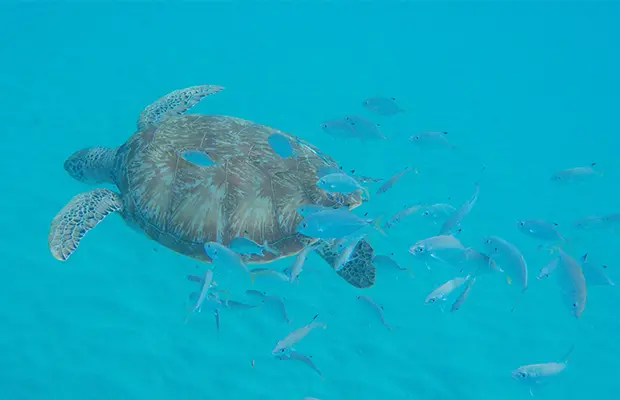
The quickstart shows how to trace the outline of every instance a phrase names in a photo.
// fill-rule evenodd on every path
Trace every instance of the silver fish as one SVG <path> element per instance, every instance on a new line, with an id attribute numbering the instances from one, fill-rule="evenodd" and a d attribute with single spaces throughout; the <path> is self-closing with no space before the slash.
<path id="1" fill-rule="evenodd" d="M 423 206 L 417 205 L 407 206 L 403 209 L 397 212 L 391 217 L 387 220 L 383 226 L 384 229 L 388 229 L 394 226 L 400 222 L 403 218 L 419 210 Z"/>
<path id="2" fill-rule="evenodd" d="M 467 281 L 464 289 L 452 305 L 450 311 L 453 312 L 458 311 L 466 299 L 476 278 L 474 277 L 473 277 Z"/>
<path id="3" fill-rule="evenodd" d="M 281 351 L 292 348 L 292 347 L 311 332 L 314 328 L 321 327 L 325 330 L 326 326 L 325 323 L 316 321 L 318 314 L 314 316 L 311 322 L 301 327 L 296 329 L 290 333 L 285 337 L 278 342 L 272 351 L 272 354 L 275 354 Z"/>
<path id="4" fill-rule="evenodd" d="M 450 234 L 454 233 L 455 228 L 459 227 L 461 221 L 471 210 L 475 204 L 477 200 L 479 193 L 479 184 L 476 182 L 474 192 L 471 198 L 466 202 L 445 221 L 440 230 L 439 234 L 441 235 Z"/>
<path id="5" fill-rule="evenodd" d="M 603 221 L 603 224 L 607 227 L 618 227 L 616 226 L 620 224 L 620 213 L 615 213 L 611 214 L 607 214 L 602 217 Z"/>
<path id="6" fill-rule="evenodd" d="M 584 276 L 586 281 L 586 285 L 601 286 L 616 286 L 614 282 L 609 278 L 605 272 L 605 269 L 608 269 L 606 265 L 599 266 L 588 261 L 588 255 L 587 253 L 582 256 L 581 260 L 581 264 Z"/>
<path id="7" fill-rule="evenodd" d="M 289 281 L 294 282 L 298 277 L 302 271 L 304 264 L 309 253 L 314 250 L 319 244 L 311 244 L 302 249 L 296 256 L 294 261 L 291 267 L 291 272 Z"/>
<path id="8" fill-rule="evenodd" d="M 511 377 L 516 380 L 525 384 L 529 387 L 530 396 L 534 396 L 533 389 L 535 386 L 544 382 L 549 378 L 556 376 L 561 373 L 566 369 L 568 363 L 568 359 L 574 350 L 574 346 L 572 346 L 568 353 L 564 357 L 564 362 L 553 362 L 525 365 L 519 367 L 511 372 Z"/>
<path id="9" fill-rule="evenodd" d="M 191 163 L 199 166 L 206 167 L 210 166 L 214 164 L 214 162 L 206 152 L 199 150 L 187 150 L 180 153 L 180 157 L 187 161 Z"/>
<path id="10" fill-rule="evenodd" d="M 345 173 L 342 169 L 342 167 L 326 166 L 321 166 L 316 170 L 317 179 L 329 174 L 336 173 Z"/>
<path id="11" fill-rule="evenodd" d="M 474 276 L 478 276 L 492 272 L 504 272 L 491 257 L 472 248 L 468 248 L 455 260 L 457 265 L 461 266 L 460 272 L 465 272 Z"/>
<path id="12" fill-rule="evenodd" d="M 190 311 L 186 318 L 186 323 L 190 314 L 196 311 L 200 311 L 201 307 L 203 303 L 207 297 L 210 287 L 211 289 L 213 278 L 213 270 L 207 269 L 205 272 L 204 278 L 202 280 L 202 284 L 200 292 L 198 297 L 194 305 Z"/>
<path id="13" fill-rule="evenodd" d="M 296 360 L 302 362 L 308 366 L 316 372 L 319 376 L 323 376 L 319 369 L 315 365 L 311 359 L 311 356 L 306 356 L 298 352 L 294 351 L 289 351 L 284 353 L 278 354 L 275 356 L 280 360 Z"/>
<path id="14" fill-rule="evenodd" d="M 364 228 L 373 227 L 383 234 L 379 226 L 380 219 L 370 220 L 362 219 L 344 207 L 340 209 L 320 211 L 309 215 L 300 222 L 296 228 L 296 232 L 312 238 L 327 239 L 335 239 L 347 237 Z"/>
<path id="15" fill-rule="evenodd" d="M 394 184 L 404 176 L 407 172 L 411 171 L 415 171 L 416 175 L 418 173 L 417 169 L 408 166 L 401 171 L 398 172 L 392 176 L 385 182 L 381 185 L 381 186 L 377 191 L 376 195 L 382 194 L 386 192 L 391 188 L 392 188 Z"/>
<path id="16" fill-rule="evenodd" d="M 363 191 L 369 198 L 368 190 L 360 185 L 360 183 L 352 177 L 344 173 L 340 172 L 326 175 L 318 179 L 316 186 L 330 193 L 337 193 L 348 194 L 358 190 Z"/>
<path id="17" fill-rule="evenodd" d="M 297 207 L 296 208 L 297 213 L 304 217 L 316 212 L 321 211 L 333 209 L 335 208 L 333 207 L 326 206 L 314 204 L 304 204 Z"/>
<path id="18" fill-rule="evenodd" d="M 603 172 L 597 171 L 593 168 L 597 163 L 593 163 L 589 165 L 591 166 L 570 168 L 559 171 L 552 175 L 550 179 L 551 181 L 560 182 L 575 182 L 582 181 L 589 177 L 594 176 L 603 176 Z"/>
<path id="19" fill-rule="evenodd" d="M 369 305 L 378 315 L 382 323 L 388 330 L 392 329 L 390 325 L 387 324 L 384 318 L 383 311 L 383 306 L 381 306 L 375 303 L 370 297 L 361 295 L 363 296 L 357 296 L 357 299 L 362 301 Z"/>
<path id="20" fill-rule="evenodd" d="M 369 176 L 355 175 L 355 179 L 361 184 L 363 184 L 376 183 L 385 180 L 382 178 L 378 178 Z"/>
<path id="21" fill-rule="evenodd" d="M 409 137 L 409 141 L 420 147 L 425 148 L 456 148 L 447 138 L 448 132 L 428 131 L 424 131 L 415 134 Z"/>
<path id="22" fill-rule="evenodd" d="M 429 220 L 436 225 L 440 222 L 444 222 L 449 216 L 456 212 L 456 208 L 448 204 L 442 203 L 438 203 L 431 205 L 422 207 L 422 211 L 421 216 Z"/>
<path id="23" fill-rule="evenodd" d="M 279 271 L 273 269 L 260 267 L 258 267 L 251 270 L 250 269 L 251 278 L 251 282 L 254 283 L 255 278 L 260 275 L 263 276 L 272 276 L 284 281 L 288 281 L 290 278 L 290 276 L 288 276 Z"/>
<path id="24" fill-rule="evenodd" d="M 468 274 L 466 277 L 457 277 L 450 280 L 444 283 L 432 291 L 426 296 L 425 300 L 425 304 L 430 304 L 434 303 L 439 300 L 443 301 L 455 290 L 465 283 L 470 277 Z"/>
<path id="25" fill-rule="evenodd" d="M 558 278 L 557 282 L 561 291 L 566 305 L 570 308 L 573 314 L 577 319 L 581 316 L 585 308 L 587 291 L 585 278 L 581 267 L 577 261 L 568 255 L 561 249 L 559 249 L 559 259 L 558 266 L 554 275 Z"/>
<path id="26" fill-rule="evenodd" d="M 578 228 L 576 229 L 590 231 L 600 229 L 604 227 L 604 221 L 603 217 L 599 216 L 591 216 L 587 217 L 578 219 L 573 222 L 573 227 Z"/>
<path id="27" fill-rule="evenodd" d="M 228 246 L 232 250 L 236 253 L 243 255 L 254 254 L 263 256 L 264 255 L 263 251 L 265 250 L 277 256 L 280 254 L 277 250 L 271 248 L 266 239 L 262 246 L 250 239 L 245 237 L 237 237 L 232 239 Z"/>
<path id="28" fill-rule="evenodd" d="M 409 269 L 402 267 L 395 261 L 390 256 L 384 255 L 375 255 L 373 259 L 373 264 L 376 266 L 383 266 L 380 268 L 387 268 L 405 271 Z M 393 257 L 393 252 L 392 255 Z"/>
<path id="29" fill-rule="evenodd" d="M 390 116 L 405 112 L 395 103 L 396 99 L 393 97 L 384 97 L 378 96 L 365 99 L 362 103 L 362 106 L 366 109 L 374 113 L 379 115 Z"/>
<path id="30" fill-rule="evenodd" d="M 387 139 L 379 129 L 379 125 L 365 118 L 355 115 L 349 115 L 345 116 L 345 120 L 352 126 L 356 133 L 359 138 L 363 140 L 372 139 Z"/>
<path id="31" fill-rule="evenodd" d="M 533 219 L 525 219 L 517 222 L 517 227 L 519 231 L 533 238 L 546 241 L 563 241 L 564 239 L 558 231 L 557 228 L 557 224 L 548 222 L 543 220 Z"/>
<path id="32" fill-rule="evenodd" d="M 280 133 L 273 133 L 268 138 L 268 142 L 270 146 L 275 153 L 282 158 L 287 158 L 294 155 L 294 151 L 291 142 L 290 138 Z"/>
<path id="33" fill-rule="evenodd" d="M 431 258 L 435 259 L 442 262 L 448 262 L 444 256 L 448 256 L 452 254 L 460 255 L 466 249 L 458 239 L 452 235 L 438 235 L 417 242 L 409 248 L 409 253 L 418 258 L 427 262 Z"/>
<path id="34" fill-rule="evenodd" d="M 538 275 L 537 274 L 537 279 L 541 279 L 546 278 L 557 268 L 559 259 L 558 258 L 554 258 L 548 263 L 543 267 L 541 269 Z"/>
<path id="35" fill-rule="evenodd" d="M 488 250 L 487 252 L 492 258 L 496 258 L 494 256 L 500 255 L 506 259 L 507 263 L 499 265 L 509 266 L 509 268 L 507 277 L 510 283 L 512 279 L 512 275 L 518 276 L 522 287 L 522 291 L 526 291 L 528 286 L 528 271 L 527 264 L 523 256 L 516 246 L 502 238 L 495 236 L 489 236 L 482 239 Z"/>
<path id="36" fill-rule="evenodd" d="M 217 242 L 207 242 L 204 246 L 206 253 L 213 262 L 218 265 L 225 265 L 226 267 L 230 267 L 242 269 L 249 273 L 248 268 L 242 260 L 239 254 Z"/>
<path id="37" fill-rule="evenodd" d="M 344 118 L 339 119 L 334 119 L 325 121 L 320 124 L 321 129 L 328 134 L 335 137 L 344 138 L 357 138 L 358 135 L 352 125 L 347 122 Z"/>

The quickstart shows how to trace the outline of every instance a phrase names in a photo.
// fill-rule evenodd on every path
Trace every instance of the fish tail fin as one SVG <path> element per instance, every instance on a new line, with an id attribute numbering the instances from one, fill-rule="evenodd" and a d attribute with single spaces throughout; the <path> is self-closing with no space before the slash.
<path id="1" fill-rule="evenodd" d="M 406 268 L 407 273 L 412 277 L 410 278 L 414 278 L 415 280 L 415 276 L 411 270 L 412 269 Z"/>
<path id="2" fill-rule="evenodd" d="M 373 222 L 373 228 L 379 232 L 379 233 L 385 237 L 387 237 L 387 235 L 381 226 L 381 221 L 383 220 L 384 216 L 385 215 L 380 215 L 380 216 L 376 218 Z"/>
<path id="3" fill-rule="evenodd" d="M 269 252 L 275 255 L 275 256 L 279 256 L 280 254 L 281 253 L 277 250 L 270 247 L 267 240 L 265 240 L 263 244 L 263 248 Z"/>
<path id="4" fill-rule="evenodd" d="M 562 359 L 565 364 L 567 364 L 569 358 L 573 352 L 575 347 L 574 343 L 569 350 Z"/>
<path id="5" fill-rule="evenodd" d="M 184 323 L 187 324 L 192 313 L 193 313 L 193 309 L 191 308 L 190 308 L 187 313 L 185 318 Z"/>
<path id="6" fill-rule="evenodd" d="M 520 294 L 516 301 L 513 305 L 510 311 L 512 313 L 513 313 L 515 309 L 520 302 L 523 296 L 524 295 Z"/>
<path id="7" fill-rule="evenodd" d="M 370 193 L 368 187 L 364 186 L 363 188 L 362 186 L 362 189 L 366 196 L 366 201 L 370 201 Z"/>

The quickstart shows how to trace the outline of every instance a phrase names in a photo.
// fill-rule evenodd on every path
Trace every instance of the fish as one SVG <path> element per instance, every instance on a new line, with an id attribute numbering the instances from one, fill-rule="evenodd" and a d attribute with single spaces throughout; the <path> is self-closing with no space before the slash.
<path id="1" fill-rule="evenodd" d="M 507 272 L 507 277 L 509 284 L 512 280 L 512 275 L 518 276 L 521 284 L 522 291 L 525 292 L 528 287 L 528 270 L 526 260 L 516 246 L 502 238 L 495 236 L 487 236 L 481 240 L 488 250 L 488 254 L 493 258 L 493 256 L 498 254 L 506 258 L 507 264 L 500 264 L 505 267 L 506 265 L 511 266 Z"/>
<path id="2" fill-rule="evenodd" d="M 443 253 L 455 253 L 458 255 L 466 250 L 466 249 L 458 239 L 452 235 L 440 235 L 432 237 L 417 242 L 409 248 L 409 253 L 418 258 L 425 261 L 428 269 L 429 267 L 427 262 L 429 258 L 432 258 L 445 263 L 449 262 L 443 258 Z M 441 258 L 438 253 L 442 253 Z"/>
<path id="3" fill-rule="evenodd" d="M 199 150 L 185 150 L 179 154 L 181 158 L 190 163 L 203 167 L 207 167 L 212 165 L 216 163 L 210 158 L 207 152 Z"/>
<path id="4" fill-rule="evenodd" d="M 344 173 L 341 166 L 340 168 L 332 166 L 321 166 L 316 170 L 317 179 L 329 174 L 336 173 Z"/>
<path id="5" fill-rule="evenodd" d="M 297 207 L 296 208 L 297 213 L 301 215 L 303 217 L 305 217 L 311 214 L 319 211 L 330 210 L 334 209 L 334 207 L 325 206 L 321 205 L 313 204 L 304 204 Z"/>
<path id="6" fill-rule="evenodd" d="M 384 97 L 379 96 L 375 97 L 371 97 L 366 99 L 362 102 L 362 106 L 369 111 L 379 115 L 388 116 L 392 116 L 404 112 L 404 110 L 397 105 L 395 97 Z"/>
<path id="7" fill-rule="evenodd" d="M 317 248 L 319 244 L 311 244 L 303 248 L 296 256 L 292 265 L 290 269 L 291 271 L 289 281 L 294 282 L 298 277 L 302 271 L 304 264 L 309 253 Z"/>
<path id="8" fill-rule="evenodd" d="M 402 267 L 395 261 L 390 256 L 384 255 L 375 255 L 373 259 L 373 263 L 375 266 L 380 265 L 384 267 L 382 268 L 389 268 L 404 271 L 409 270 L 406 268 Z M 392 256 L 394 255 L 392 252 Z"/>
<path id="9" fill-rule="evenodd" d="M 559 259 L 558 258 L 554 258 L 548 263 L 544 266 L 541 269 L 538 275 L 537 274 L 537 279 L 541 279 L 546 278 L 557 268 Z"/>
<path id="10" fill-rule="evenodd" d="M 394 226 L 400 222 L 403 218 L 419 210 L 423 206 L 417 205 L 407 206 L 401 210 L 397 212 L 391 217 L 387 220 L 383 226 L 384 229 L 388 229 Z"/>
<path id="11" fill-rule="evenodd" d="M 203 303 L 207 297 L 209 291 L 212 285 L 213 277 L 213 270 L 207 269 L 202 280 L 202 284 L 200 292 L 193 307 L 190 310 L 186 318 L 185 322 L 187 322 L 191 313 L 198 311 L 199 312 L 201 308 Z"/>
<path id="12" fill-rule="evenodd" d="M 617 286 L 607 275 L 604 270 L 608 267 L 605 265 L 600 266 L 592 263 L 588 261 L 588 253 L 585 253 L 581 258 L 581 264 L 584 276 L 586 281 L 586 285 L 599 286 Z"/>
<path id="13" fill-rule="evenodd" d="M 383 306 L 381 306 L 375 303 L 370 297 L 363 295 L 359 296 L 357 296 L 357 299 L 362 301 L 369 305 L 378 315 L 380 319 L 382 324 L 389 330 L 392 330 L 392 327 L 386 323 L 383 313 Z"/>
<path id="14" fill-rule="evenodd" d="M 360 241 L 364 238 L 365 234 L 358 235 L 347 243 L 341 250 L 336 259 L 334 263 L 334 271 L 338 272 L 349 262 L 350 258 L 357 246 Z"/>
<path id="15" fill-rule="evenodd" d="M 384 178 L 380 178 L 368 176 L 359 175 L 355 175 L 355 179 L 361 184 L 376 183 L 384 180 Z"/>
<path id="16" fill-rule="evenodd" d="M 438 301 L 444 301 L 453 291 L 457 289 L 467 281 L 471 277 L 468 275 L 465 277 L 457 277 L 447 281 L 436 288 L 429 293 L 426 297 L 424 301 L 425 304 L 432 304 Z"/>
<path id="17" fill-rule="evenodd" d="M 249 271 L 246 265 L 242 260 L 239 254 L 217 242 L 207 242 L 204 246 L 205 252 L 214 263 L 219 265 L 223 265 L 227 267 L 230 267 L 242 269 L 249 274 Z"/>
<path id="18" fill-rule="evenodd" d="M 226 307 L 232 309 L 248 309 L 258 307 L 255 305 L 253 305 L 240 302 L 233 300 L 227 300 L 225 303 Z"/>
<path id="19" fill-rule="evenodd" d="M 315 371 L 319 376 L 323 376 L 319 369 L 315 365 L 311 359 L 311 356 L 306 356 L 298 352 L 294 351 L 288 351 L 288 352 L 277 354 L 276 357 L 280 360 L 294 360 L 301 361 Z"/>
<path id="20" fill-rule="evenodd" d="M 578 167 L 570 168 L 559 171 L 555 173 L 551 176 L 550 180 L 556 182 L 564 182 L 568 183 L 577 182 L 583 181 L 589 177 L 596 176 L 603 176 L 602 172 L 598 171 L 593 168 L 597 163 L 592 163 L 588 166 L 582 167 Z"/>
<path id="21" fill-rule="evenodd" d="M 392 188 L 394 184 L 404 176 L 407 172 L 411 171 L 415 171 L 416 175 L 418 173 L 417 169 L 409 166 L 408 166 L 401 171 L 396 173 L 380 186 L 376 193 L 377 195 L 382 194 L 386 192 L 391 188 Z"/>
<path id="22" fill-rule="evenodd" d="M 409 141 L 414 144 L 422 148 L 455 148 L 456 146 L 450 143 L 450 142 L 447 138 L 448 132 L 430 131 L 425 131 L 414 134 L 409 137 Z"/>
<path id="23" fill-rule="evenodd" d="M 326 133 L 332 136 L 342 138 L 357 138 L 358 135 L 352 125 L 343 118 L 339 119 L 335 119 L 324 121 L 320 125 L 321 129 Z"/>
<path id="24" fill-rule="evenodd" d="M 450 312 L 453 312 L 458 311 L 466 299 L 476 278 L 472 276 L 472 278 L 467 280 L 464 290 L 463 290 L 452 305 L 451 308 Z"/>
<path id="25" fill-rule="evenodd" d="M 367 188 L 361 186 L 359 182 L 352 177 L 344 173 L 340 172 L 326 175 L 318 179 L 316 186 L 330 193 L 337 193 L 348 194 L 355 191 L 360 190 L 365 193 L 367 198 L 370 198 Z"/>
<path id="26" fill-rule="evenodd" d="M 439 232 L 439 235 L 452 234 L 455 228 L 458 228 L 462 219 L 471 211 L 477 200 L 479 193 L 479 184 L 476 182 L 474 192 L 471 198 L 466 202 L 456 211 L 449 216 L 442 226 Z"/>
<path id="27" fill-rule="evenodd" d="M 517 222 L 517 227 L 519 231 L 529 236 L 539 240 L 548 241 L 564 241 L 564 239 L 557 229 L 558 224 L 548 222 L 543 220 L 533 219 L 525 219 Z"/>
<path id="28" fill-rule="evenodd" d="M 472 274 L 473 277 L 492 272 L 504 272 L 491 257 L 472 248 L 469 248 L 461 253 L 460 257 L 455 260 L 458 264 L 462 266 L 460 272 L 466 272 Z M 461 265 L 465 263 L 465 267 Z"/>
<path id="29" fill-rule="evenodd" d="M 284 159 L 294 155 L 295 154 L 290 138 L 280 133 L 272 133 L 268 138 L 268 143 L 274 152 L 279 156 Z"/>
<path id="30" fill-rule="evenodd" d="M 285 350 L 290 349 L 302 339 L 310 333 L 314 328 L 321 327 L 326 330 L 326 324 L 315 320 L 318 318 L 318 314 L 314 316 L 311 322 L 301 327 L 296 329 L 290 333 L 282 339 L 278 341 L 272 351 L 272 354 L 275 354 L 281 351 Z"/>
<path id="31" fill-rule="evenodd" d="M 263 304 L 270 304 L 275 306 L 281 314 L 286 323 L 291 323 L 287 313 L 286 308 L 282 299 L 277 296 L 273 295 L 268 295 L 264 292 L 256 290 L 246 290 L 246 296 L 256 297 L 260 299 Z"/>
<path id="32" fill-rule="evenodd" d="M 444 221 L 451 215 L 457 211 L 456 208 L 448 204 L 442 203 L 438 203 L 427 206 L 421 207 L 422 211 L 421 216 L 425 218 L 430 220 L 433 224 L 437 225 L 439 221 Z"/>
<path id="33" fill-rule="evenodd" d="M 575 317 L 579 319 L 585 308 L 587 294 L 586 283 L 582 268 L 576 260 L 567 254 L 562 249 L 558 249 L 559 255 L 558 266 L 554 272 L 565 303 Z"/>
<path id="34" fill-rule="evenodd" d="M 345 119 L 353 128 L 359 138 L 363 140 L 368 139 L 387 139 L 380 130 L 379 125 L 365 118 L 355 115 L 346 115 Z"/>
<path id="35" fill-rule="evenodd" d="M 603 223 L 606 227 L 616 227 L 620 222 L 620 213 L 612 213 L 614 214 L 609 214 L 605 215 L 602 217 Z"/>
<path id="36" fill-rule="evenodd" d="M 287 281 L 291 278 L 279 271 L 273 269 L 261 267 L 257 267 L 250 270 L 252 284 L 254 281 L 256 276 L 262 275 L 265 276 L 272 276 L 284 281 Z"/>
<path id="37" fill-rule="evenodd" d="M 267 240 L 265 240 L 262 246 L 250 239 L 245 237 L 237 237 L 232 239 L 228 246 L 233 251 L 238 254 L 244 255 L 248 255 L 253 254 L 263 256 L 263 251 L 265 250 L 277 256 L 281 253 L 278 251 L 270 247 Z"/>
<path id="38" fill-rule="evenodd" d="M 590 231 L 600 229 L 604 227 L 604 221 L 603 217 L 599 216 L 591 216 L 587 217 L 578 219 L 573 222 L 573 227 L 580 230 Z"/>
<path id="39" fill-rule="evenodd" d="M 517 368 L 511 372 L 511 377 L 516 380 L 521 382 L 529 386 L 529 391 L 531 396 L 534 396 L 533 387 L 544 382 L 549 378 L 556 376 L 561 373 L 567 368 L 568 360 L 574 349 L 573 345 L 564 357 L 562 362 L 553 362 L 534 364 L 525 365 Z"/>
<path id="40" fill-rule="evenodd" d="M 364 228 L 373 227 L 385 236 L 379 225 L 381 217 L 371 220 L 362 219 L 346 208 L 339 209 L 320 211 L 309 215 L 299 222 L 296 228 L 296 232 L 309 237 L 321 239 L 337 239 L 346 237 Z"/>

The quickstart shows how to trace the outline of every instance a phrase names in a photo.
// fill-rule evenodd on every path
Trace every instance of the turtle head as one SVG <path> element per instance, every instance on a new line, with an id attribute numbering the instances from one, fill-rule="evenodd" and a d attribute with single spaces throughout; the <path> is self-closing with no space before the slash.
<path id="1" fill-rule="evenodd" d="M 113 183 L 112 174 L 116 152 L 116 149 L 112 149 L 100 147 L 94 147 L 81 150 L 74 153 L 64 162 L 64 169 L 75 179 L 81 182 L 89 184 L 97 184 L 107 182 Z"/>

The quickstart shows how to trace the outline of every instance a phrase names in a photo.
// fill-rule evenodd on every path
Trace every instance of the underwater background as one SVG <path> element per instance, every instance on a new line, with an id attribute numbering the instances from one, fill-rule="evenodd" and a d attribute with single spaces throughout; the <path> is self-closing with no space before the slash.
<path id="1" fill-rule="evenodd" d="M 620 2 L 554 1 L 377 1 L 372 2 L 248 1 L 180 2 L 8 2 L 0 4 L 0 167 L 4 171 L 0 247 L 3 274 L 0 283 L 0 399 L 300 399 L 309 396 L 321 399 L 528 399 L 531 393 L 509 374 L 520 365 L 558 361 L 574 346 L 566 371 L 535 391 L 536 399 L 616 399 L 620 386 L 617 375 L 620 364 L 620 288 L 609 286 L 589 288 L 586 309 L 578 320 L 567 310 L 553 281 L 534 278 L 552 256 L 515 228 L 517 219 L 538 218 L 555 222 L 571 243 L 569 253 L 577 259 L 587 252 L 592 261 L 607 265 L 610 278 L 620 282 L 619 235 L 616 230 L 585 232 L 572 227 L 577 218 L 619 212 L 619 69 Z M 70 178 L 62 164 L 74 151 L 91 146 L 118 146 L 134 133 L 136 120 L 143 107 L 173 90 L 200 84 L 222 85 L 227 89 L 202 101 L 191 112 L 231 115 L 262 123 L 302 137 L 357 174 L 386 178 L 407 166 L 418 168 L 382 196 L 374 196 L 358 209 L 360 215 L 390 215 L 411 204 L 447 201 L 457 207 L 471 196 L 475 181 L 480 183 L 479 201 L 462 224 L 461 242 L 477 248 L 485 235 L 498 235 L 514 243 L 527 258 L 531 287 L 512 313 L 516 295 L 500 274 L 481 277 L 458 313 L 423 303 L 428 292 L 452 276 L 446 267 L 429 271 L 406 251 L 414 242 L 436 234 L 437 228 L 414 217 L 388 232 L 388 239 L 373 231 L 368 238 L 378 254 L 390 254 L 414 275 L 378 269 L 376 283 L 371 289 L 358 290 L 336 275 L 315 253 L 310 256 L 298 283 L 256 280 L 254 288 L 283 296 L 291 321 L 289 325 L 265 308 L 222 311 L 219 335 L 209 312 L 201 312 L 184 321 L 195 286 L 185 275 L 202 275 L 205 265 L 173 252 L 128 227 L 114 214 L 90 231 L 67 263 L 52 258 L 46 240 L 52 218 L 72 196 L 93 188 Z M 379 123 L 388 140 L 365 142 L 331 137 L 320 129 L 320 122 L 356 113 Z M 311 356 L 323 378 L 302 363 L 278 360 L 270 355 L 274 344 L 293 329 L 309 322 L 316 313 L 327 326 L 308 335 L 296 348 Z M 413 133 L 428 130 L 447 131 L 456 151 L 425 151 L 407 141 Z M 549 178 L 555 171 L 594 163 L 604 176 L 573 185 L 554 185 Z M 363 99 L 378 95 L 396 98 L 405 112 L 389 117 L 373 115 L 361 106 Z M 363 293 L 381 305 L 390 330 L 355 298 Z M 276 269 L 290 266 L 290 258 L 272 264 Z"/>

